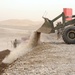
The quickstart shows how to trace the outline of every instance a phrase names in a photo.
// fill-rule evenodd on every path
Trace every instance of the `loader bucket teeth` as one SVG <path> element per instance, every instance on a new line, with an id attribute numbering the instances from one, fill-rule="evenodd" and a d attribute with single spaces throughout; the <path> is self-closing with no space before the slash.
<path id="1" fill-rule="evenodd" d="M 37 31 L 38 32 L 49 34 L 50 33 L 54 33 L 55 31 L 53 24 L 53 22 L 47 18 L 44 18 L 45 22 L 44 23 Z"/>

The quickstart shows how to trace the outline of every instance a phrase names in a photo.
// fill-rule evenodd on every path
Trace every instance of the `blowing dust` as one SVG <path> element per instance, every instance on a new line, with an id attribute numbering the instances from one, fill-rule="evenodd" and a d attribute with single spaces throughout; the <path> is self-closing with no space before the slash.
<path id="1" fill-rule="evenodd" d="M 32 50 L 33 50 L 33 48 L 37 46 L 39 44 L 40 38 L 40 34 L 42 34 L 38 32 L 34 32 L 31 36 L 27 44 L 24 42 L 22 43 L 16 48 L 12 51 L 10 53 L 7 57 L 5 57 L 3 61 L 2 62 L 2 63 L 9 64 L 13 63 L 13 62 L 19 58 Z"/>

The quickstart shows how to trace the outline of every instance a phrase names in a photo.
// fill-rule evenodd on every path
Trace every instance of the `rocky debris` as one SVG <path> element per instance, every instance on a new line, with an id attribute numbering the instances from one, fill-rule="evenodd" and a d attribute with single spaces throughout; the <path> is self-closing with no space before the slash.
<path id="1" fill-rule="evenodd" d="M 7 50 L 0 51 L 0 75 L 1 75 L 8 66 L 7 64 L 2 63 L 2 61 L 6 56 L 10 54 L 10 50 L 7 49 Z"/>
<path id="2" fill-rule="evenodd" d="M 8 55 L 10 54 L 10 50 L 6 49 L 7 50 L 0 51 L 0 62 Z"/>

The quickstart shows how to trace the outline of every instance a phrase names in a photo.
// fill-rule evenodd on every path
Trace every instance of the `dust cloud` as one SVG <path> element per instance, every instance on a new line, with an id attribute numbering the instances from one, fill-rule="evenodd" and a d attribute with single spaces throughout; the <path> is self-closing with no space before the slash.
<path id="1" fill-rule="evenodd" d="M 16 48 L 12 51 L 10 53 L 7 57 L 5 57 L 3 61 L 2 62 L 2 63 L 9 64 L 13 63 L 13 62 L 22 56 L 29 52 L 33 50 L 33 48 L 37 46 L 39 44 L 40 40 L 40 34 L 42 33 L 37 32 L 33 32 L 33 33 L 30 38 L 27 44 L 24 42 L 22 43 Z"/>

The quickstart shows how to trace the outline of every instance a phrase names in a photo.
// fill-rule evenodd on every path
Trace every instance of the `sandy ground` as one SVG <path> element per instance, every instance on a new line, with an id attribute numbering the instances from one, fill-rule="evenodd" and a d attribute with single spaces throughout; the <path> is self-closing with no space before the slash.
<path id="1" fill-rule="evenodd" d="M 4 75 L 75 75 L 75 45 L 70 44 L 70 45 L 64 43 L 62 39 L 62 38 L 58 40 L 57 41 L 56 34 L 52 34 L 46 35 L 48 34 L 42 34 L 41 37 L 41 41 L 39 45 L 35 47 L 34 48 L 33 50 L 17 60 L 11 65 L 7 68 L 3 74 Z M 22 35 L 22 33 L 18 34 L 20 33 L 16 33 L 19 32 L 15 30 L 16 32 L 15 34 L 11 35 L 10 33 L 9 35 L 8 33 L 8 30 L 7 33 L 4 33 L 5 34 L 7 34 L 4 38 L 4 35 L 3 36 L 3 38 L 1 35 L 0 43 L 0 47 L 2 51 L 4 48 L 8 48 L 13 49 L 12 46 L 9 45 L 11 45 L 9 42 L 16 38 L 21 39 L 19 38 L 26 37 L 28 35 L 30 35 L 30 31 L 27 31 L 25 34 L 24 31 Z M 5 43 L 9 43 L 10 44 L 7 44 Z M 9 38 L 8 36 L 9 36 L 11 37 Z M 31 31 L 33 31 L 32 29 Z M 10 32 L 12 33 L 12 31 Z"/>

